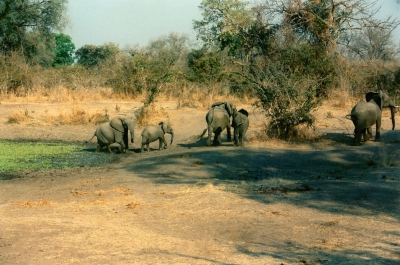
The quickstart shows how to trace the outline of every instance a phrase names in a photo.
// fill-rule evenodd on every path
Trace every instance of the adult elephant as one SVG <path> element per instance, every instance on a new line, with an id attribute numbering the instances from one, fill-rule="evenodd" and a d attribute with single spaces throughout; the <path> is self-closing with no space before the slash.
<path id="1" fill-rule="evenodd" d="M 208 127 L 207 126 L 208 133 L 207 146 L 211 146 L 211 139 L 214 132 L 214 140 L 212 144 L 217 145 L 221 143 L 221 137 L 220 135 L 223 130 L 227 129 L 227 137 L 228 141 L 232 141 L 231 132 L 230 118 L 237 111 L 235 107 L 232 102 L 229 101 L 225 102 L 217 102 L 213 104 L 211 108 L 206 115 L 206 120 Z"/>
<path id="2" fill-rule="evenodd" d="M 389 107 L 391 108 L 392 130 L 394 130 L 395 126 L 395 107 L 394 103 L 388 95 L 382 91 L 378 92 L 370 92 L 366 93 L 366 98 L 367 102 L 361 102 L 353 107 L 350 115 L 353 123 L 355 127 L 354 134 L 355 135 L 354 140 L 354 145 L 360 145 L 361 138 L 362 134 L 364 137 L 364 141 L 368 141 L 372 135 L 372 126 L 376 123 L 376 132 L 375 141 L 380 141 L 380 133 L 382 114 L 382 108 Z"/>
<path id="3" fill-rule="evenodd" d="M 96 130 L 93 137 L 96 136 L 98 141 L 96 152 L 99 152 L 102 147 L 106 146 L 108 152 L 111 153 L 110 145 L 117 142 L 120 146 L 120 151 L 125 152 L 129 149 L 128 142 L 128 131 L 130 131 L 131 137 L 131 143 L 135 142 L 134 141 L 134 128 L 137 122 L 137 117 L 133 115 L 118 115 L 113 117 L 111 121 L 106 123 L 101 124 Z"/>
<path id="4" fill-rule="evenodd" d="M 206 116 L 208 135 L 207 146 L 211 146 L 211 137 L 213 132 L 215 136 L 214 139 L 214 146 L 221 142 L 221 133 L 225 128 L 228 136 L 228 142 L 232 141 L 230 119 L 233 115 L 237 111 L 235 105 L 230 101 L 226 101 L 224 102 L 220 101 L 212 104 L 211 107 Z M 226 123 L 226 114 L 228 120 Z"/>

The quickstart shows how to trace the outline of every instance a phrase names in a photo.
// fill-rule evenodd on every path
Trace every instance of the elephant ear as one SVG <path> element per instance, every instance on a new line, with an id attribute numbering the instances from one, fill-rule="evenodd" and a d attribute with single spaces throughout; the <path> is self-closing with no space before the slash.
<path id="1" fill-rule="evenodd" d="M 126 129 L 126 124 L 123 117 L 121 116 L 115 116 L 110 122 L 111 127 L 112 127 L 117 130 L 121 132 L 124 132 L 125 127 Z"/>
<path id="2" fill-rule="evenodd" d="M 228 112 L 229 116 L 232 116 L 234 113 L 235 107 L 232 102 L 228 101 L 224 103 L 226 111 Z"/>
<path id="3" fill-rule="evenodd" d="M 367 92 L 365 95 L 367 103 L 368 102 L 376 96 L 380 94 L 376 92 Z"/>
<path id="4" fill-rule="evenodd" d="M 164 134 L 167 132 L 168 124 L 167 122 L 163 121 L 159 123 L 159 124 L 164 132 Z"/>
<path id="5" fill-rule="evenodd" d="M 248 111 L 242 108 L 243 109 L 238 110 L 240 111 L 237 111 L 248 117 L 249 113 L 248 115 Z"/>

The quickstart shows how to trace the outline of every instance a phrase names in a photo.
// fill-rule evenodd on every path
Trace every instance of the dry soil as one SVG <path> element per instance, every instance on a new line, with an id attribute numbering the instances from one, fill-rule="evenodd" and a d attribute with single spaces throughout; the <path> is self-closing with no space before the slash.
<path id="1" fill-rule="evenodd" d="M 322 136 L 317 140 L 284 142 L 258 138 L 266 120 L 262 113 L 248 105 L 236 106 L 250 110 L 250 127 L 245 147 L 236 147 L 223 136 L 223 145 L 216 147 L 206 147 L 204 138 L 198 137 L 206 126 L 204 109 L 178 108 L 174 102 L 160 102 L 165 117 L 154 117 L 154 121 L 168 119 L 176 131 L 174 143 L 165 150 L 156 151 L 157 143 L 152 143 L 150 153 L 139 153 L 141 127 L 136 127 L 135 142 L 126 154 L 121 153 L 113 163 L 91 167 L 16 172 L 0 175 L 0 264 L 221 264 L 400 264 L 400 129 L 391 130 L 389 112 L 385 111 L 383 119 L 382 143 L 371 141 L 358 146 L 351 146 L 353 126 L 345 117 L 351 107 L 327 103 L 316 112 L 316 132 Z M 30 104 L 1 102 L 0 107 L 0 139 L 18 140 L 58 140 L 81 143 L 91 156 L 96 147 L 95 139 L 87 144 L 83 143 L 93 135 L 96 125 L 56 125 L 48 123 L 46 117 L 71 110 L 72 104 Z M 78 105 L 91 113 L 108 111 L 111 116 L 116 115 L 115 102 L 93 102 Z M 27 111 L 31 118 L 19 124 L 7 124 L 9 115 Z M 119 102 L 119 113 L 130 113 L 140 106 L 140 102 Z"/>

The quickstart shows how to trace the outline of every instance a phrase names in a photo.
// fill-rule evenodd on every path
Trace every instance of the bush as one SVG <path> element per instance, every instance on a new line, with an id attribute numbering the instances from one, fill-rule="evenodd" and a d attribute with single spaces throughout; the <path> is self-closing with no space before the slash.
<path id="1" fill-rule="evenodd" d="M 299 125 L 305 124 L 309 127 L 313 125 L 315 118 L 310 112 L 318 106 L 320 101 L 317 97 L 317 87 L 314 81 L 310 80 L 306 80 L 302 82 L 296 82 L 288 76 L 275 64 L 271 64 L 268 69 L 265 69 L 257 74 L 253 72 L 258 81 L 253 78 L 252 83 L 260 101 L 256 103 L 256 106 L 261 108 L 266 111 L 266 116 L 270 120 L 268 125 L 267 132 L 270 137 L 285 139 L 289 138 L 291 132 Z M 269 80 L 263 82 L 262 80 Z"/>

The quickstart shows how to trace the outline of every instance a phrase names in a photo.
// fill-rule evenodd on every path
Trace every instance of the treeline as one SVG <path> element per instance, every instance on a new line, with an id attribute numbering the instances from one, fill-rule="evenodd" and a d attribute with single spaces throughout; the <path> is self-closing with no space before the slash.
<path id="1" fill-rule="evenodd" d="M 302 1 L 276 0 L 262 1 L 258 4 L 235 0 L 203 0 L 201 4 L 203 19 L 193 23 L 199 42 L 193 44 L 185 35 L 171 34 L 161 37 L 144 47 L 120 47 L 112 42 L 101 45 L 85 45 L 76 50 L 70 37 L 61 33 L 53 34 L 63 28 L 66 0 L 33 1 L 29 0 L 0 2 L 0 46 L 2 53 L 0 60 L 0 92 L 3 96 L 11 93 L 21 97 L 43 88 L 50 91 L 59 87 L 75 90 L 82 88 L 95 90 L 102 87 L 109 87 L 117 94 L 132 97 L 145 94 L 145 104 L 150 105 L 160 94 L 189 102 L 200 93 L 205 97 L 222 94 L 238 97 L 251 97 L 257 99 L 257 104 L 265 110 L 270 122 L 268 129 L 269 135 L 285 138 L 294 127 L 300 124 L 312 125 L 314 121 L 311 111 L 319 106 L 320 102 L 338 90 L 361 99 L 366 91 L 385 90 L 395 98 L 399 93 L 400 79 L 399 48 L 392 38 L 392 31 L 399 25 L 398 21 L 389 17 L 383 20 L 374 17 L 377 11 L 376 2 L 359 0 L 339 1 Z M 35 11 L 53 14 L 42 21 L 9 25 L 10 21 L 5 18 L 14 12 L 13 22 L 26 18 L 20 14 L 30 4 Z M 26 3 L 18 8 L 17 3 Z"/>

